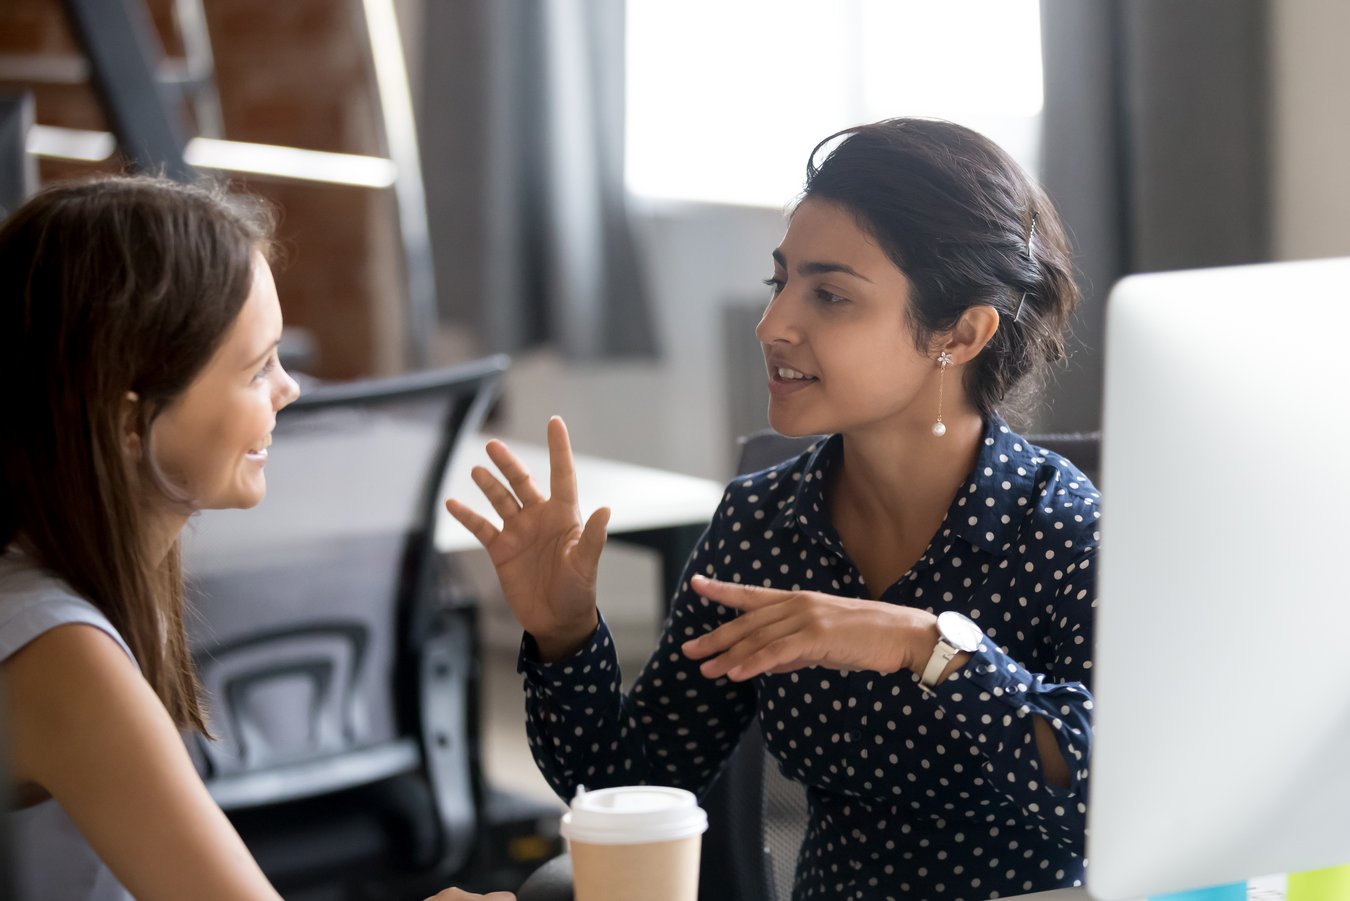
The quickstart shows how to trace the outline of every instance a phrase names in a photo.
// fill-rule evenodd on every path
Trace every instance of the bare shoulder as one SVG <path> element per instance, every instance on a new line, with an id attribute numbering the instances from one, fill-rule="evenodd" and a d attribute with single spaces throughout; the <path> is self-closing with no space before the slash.
<path id="1" fill-rule="evenodd" d="M 31 641 L 4 662 L 3 668 L 11 726 L 14 775 L 46 786 L 50 768 L 65 761 L 76 737 L 79 744 L 104 740 L 126 741 L 128 731 L 163 735 L 164 728 L 177 735 L 170 718 L 137 667 L 114 638 L 98 627 L 79 622 L 56 626 Z"/>
<path id="2" fill-rule="evenodd" d="M 95 626 L 68 623 L 45 632 L 7 660 L 4 667 L 11 707 L 10 743 L 15 777 L 42 787 L 61 804 L 83 837 L 134 897 L 149 899 L 278 898 L 196 773 L 171 717 L 135 664 L 112 636 Z"/>
<path id="3" fill-rule="evenodd" d="M 58 698 L 71 702 L 80 702 L 87 694 L 100 695 L 125 689 L 138 684 L 149 690 L 136 665 L 112 636 L 96 626 L 84 623 L 68 623 L 53 627 L 26 644 L 4 661 L 3 666 L 11 691 L 18 695 L 17 700 Z M 59 709 L 68 706 L 63 703 L 54 706 Z"/>

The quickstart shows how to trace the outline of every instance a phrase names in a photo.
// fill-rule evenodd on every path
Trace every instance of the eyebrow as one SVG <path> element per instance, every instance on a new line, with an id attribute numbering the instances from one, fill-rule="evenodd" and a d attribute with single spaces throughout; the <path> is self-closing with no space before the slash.
<path id="1" fill-rule="evenodd" d="M 871 280 L 846 264 L 834 262 L 820 261 L 812 261 L 799 264 L 796 270 L 801 276 L 822 274 L 841 273 L 857 278 L 870 284 Z M 780 250 L 776 249 L 771 254 L 777 265 L 787 269 L 786 259 Z"/>

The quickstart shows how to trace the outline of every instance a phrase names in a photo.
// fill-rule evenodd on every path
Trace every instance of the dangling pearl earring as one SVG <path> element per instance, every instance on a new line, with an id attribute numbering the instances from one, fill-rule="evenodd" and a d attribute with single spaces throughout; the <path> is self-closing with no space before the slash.
<path id="1" fill-rule="evenodd" d="M 951 355 L 945 350 L 939 354 L 938 363 L 940 367 L 938 409 L 936 422 L 931 427 L 932 434 L 937 437 L 941 437 L 945 435 L 947 429 L 943 421 L 942 410 L 943 388 L 946 368 L 953 362 Z"/>

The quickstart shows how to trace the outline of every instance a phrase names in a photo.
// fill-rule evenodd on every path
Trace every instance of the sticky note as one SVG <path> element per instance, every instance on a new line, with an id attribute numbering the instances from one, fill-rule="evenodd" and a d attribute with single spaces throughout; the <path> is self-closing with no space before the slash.
<path id="1" fill-rule="evenodd" d="M 1288 874 L 1286 901 L 1343 901 L 1350 898 L 1350 865 Z"/>

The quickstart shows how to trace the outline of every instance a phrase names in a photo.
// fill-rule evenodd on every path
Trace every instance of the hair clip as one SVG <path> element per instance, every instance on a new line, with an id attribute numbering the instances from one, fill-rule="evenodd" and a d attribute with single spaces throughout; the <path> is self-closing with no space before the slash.
<path id="1" fill-rule="evenodd" d="M 1033 246 L 1038 220 L 1038 214 L 1033 212 L 1031 220 L 1031 224 L 1026 242 L 1027 256 L 1034 265 L 1035 261 L 1033 253 Z M 1026 299 L 1030 292 L 1024 291 L 1015 309 L 1013 321 L 1018 322 Z"/>

